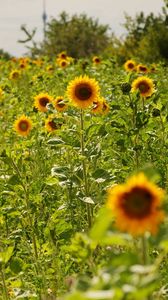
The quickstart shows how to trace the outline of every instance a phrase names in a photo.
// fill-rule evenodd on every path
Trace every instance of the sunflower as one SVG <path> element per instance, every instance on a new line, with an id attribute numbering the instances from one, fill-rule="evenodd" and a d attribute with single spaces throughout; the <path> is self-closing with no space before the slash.
<path id="1" fill-rule="evenodd" d="M 143 173 L 138 174 L 133 176 L 124 184 L 117 185 L 109 189 L 108 194 L 107 206 L 111 211 L 115 218 L 116 226 L 119 230 L 123 231 L 128 232 L 135 236 L 138 235 L 143 235 L 147 230 L 153 234 L 157 233 L 158 225 L 164 220 L 164 213 L 160 208 L 161 204 L 164 194 L 163 190 L 159 189 L 155 184 L 149 181 Z"/>
<path id="2" fill-rule="evenodd" d="M 35 99 L 34 105 L 38 110 L 42 112 L 46 112 L 47 110 L 47 104 L 51 102 L 52 102 L 53 99 L 54 98 L 49 95 L 47 94 L 49 93 L 41 93 L 33 98 Z"/>
<path id="3" fill-rule="evenodd" d="M 50 116 L 46 119 L 45 123 L 45 127 L 48 132 L 52 132 L 56 130 L 60 129 L 62 124 L 56 122 L 56 118 L 54 116 Z"/>
<path id="4" fill-rule="evenodd" d="M 54 71 L 54 66 L 50 65 L 49 64 L 46 68 L 46 71 L 49 72 L 49 73 Z"/>
<path id="5" fill-rule="evenodd" d="M 20 71 L 18 70 L 12 70 L 10 74 L 9 75 L 9 79 L 15 80 L 19 78 L 20 76 Z"/>
<path id="6" fill-rule="evenodd" d="M 91 110 L 92 113 L 97 114 L 101 113 L 103 108 L 103 103 L 100 99 L 98 100 L 94 102 L 93 101 L 93 106 Z"/>
<path id="7" fill-rule="evenodd" d="M 139 73 L 148 73 L 148 70 L 147 66 L 140 64 L 139 63 L 136 67 L 136 71 Z"/>
<path id="8" fill-rule="evenodd" d="M 53 103 L 55 108 L 59 111 L 61 111 L 59 112 L 63 111 L 67 109 L 67 105 L 65 104 L 64 99 L 62 96 L 58 96 L 58 98 L 57 96 Z"/>
<path id="9" fill-rule="evenodd" d="M 64 68 L 68 66 L 69 65 L 69 61 L 65 59 L 59 59 L 58 61 L 58 65 L 62 68 Z"/>
<path id="10" fill-rule="evenodd" d="M 127 60 L 124 65 L 125 70 L 129 72 L 135 70 L 136 64 L 137 63 L 133 60 Z"/>
<path id="11" fill-rule="evenodd" d="M 96 65 L 101 63 L 101 59 L 97 56 L 94 56 L 92 60 L 92 62 Z"/>
<path id="12" fill-rule="evenodd" d="M 67 55 L 66 51 L 63 51 L 58 54 L 58 59 L 62 59 L 66 60 L 67 59 Z"/>
<path id="13" fill-rule="evenodd" d="M 3 95 L 3 91 L 0 87 L 0 97 Z"/>
<path id="14" fill-rule="evenodd" d="M 100 89 L 98 84 L 96 80 L 85 75 L 84 76 L 80 76 L 69 82 L 67 89 L 67 95 L 71 102 L 76 106 L 80 108 L 86 108 L 90 106 L 93 102 L 96 102 L 99 96 L 99 91 Z"/>
<path id="15" fill-rule="evenodd" d="M 103 103 L 102 112 L 103 114 L 107 114 L 110 110 L 110 106 L 109 105 L 103 97 L 102 101 Z"/>
<path id="16" fill-rule="evenodd" d="M 24 115 L 21 116 L 21 117 L 14 122 L 14 129 L 19 135 L 23 136 L 27 136 L 32 128 L 32 122 L 29 118 Z"/>
<path id="17" fill-rule="evenodd" d="M 138 78 L 133 81 L 131 86 L 132 88 L 131 87 L 131 92 L 138 91 L 139 91 L 141 96 L 146 97 L 150 97 L 155 91 L 154 84 L 152 80 L 153 79 L 151 79 L 147 77 L 143 76 Z"/>

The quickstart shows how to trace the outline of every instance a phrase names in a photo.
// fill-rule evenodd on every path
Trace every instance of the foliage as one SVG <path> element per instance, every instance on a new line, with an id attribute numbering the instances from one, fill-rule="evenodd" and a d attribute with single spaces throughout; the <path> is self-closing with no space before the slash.
<path id="1" fill-rule="evenodd" d="M 108 25 L 100 25 L 97 20 L 87 16 L 86 14 L 76 15 L 69 16 L 66 12 L 62 12 L 57 19 L 53 17 L 50 22 L 47 23 L 46 28 L 44 41 L 35 49 L 37 47 L 32 47 L 32 53 L 37 53 L 43 55 L 47 55 L 51 57 L 62 51 L 67 51 L 68 55 L 69 55 L 75 58 L 84 57 L 91 55 L 99 54 L 108 45 L 109 41 L 108 31 L 109 27 Z"/>
<path id="2" fill-rule="evenodd" d="M 133 18 L 126 14 L 125 17 L 126 21 L 123 25 L 127 32 L 126 36 L 123 42 L 119 48 L 120 55 L 123 56 L 123 60 L 126 60 L 127 57 L 136 57 L 140 60 L 143 60 L 151 62 L 153 60 L 158 61 L 162 60 L 167 61 L 168 59 L 167 49 L 166 45 L 168 44 L 168 16 L 167 7 L 165 1 L 165 5 L 162 9 L 162 14 L 156 16 L 152 13 L 147 16 L 142 12 L 138 14 Z"/>
<path id="3" fill-rule="evenodd" d="M 11 54 L 10 54 L 6 51 L 5 51 L 2 49 L 0 49 L 0 59 L 2 59 L 7 60 L 11 58 Z"/>
<path id="4" fill-rule="evenodd" d="M 114 223 L 114 219 L 106 208 L 107 188 L 125 181 L 128 176 L 141 170 L 156 184 L 166 191 L 168 186 L 167 178 L 168 152 L 168 126 L 167 121 L 168 111 L 167 94 L 168 96 L 167 67 L 160 63 L 146 75 L 155 83 L 155 89 L 151 97 L 144 98 L 137 92 L 132 92 L 130 88 L 134 80 L 141 75 L 134 70 L 129 73 L 115 61 L 114 57 L 108 56 L 97 65 L 93 64 L 92 58 L 73 60 L 63 68 L 57 64 L 57 55 L 51 59 L 47 56 L 35 59 L 27 57 L 9 60 L 1 63 L 0 94 L 0 167 L 0 296 L 0 300 L 12 300 L 23 299 L 28 300 L 73 299 L 145 299 L 166 299 L 168 266 L 167 261 L 168 242 L 167 235 L 167 221 L 168 207 L 166 194 L 164 204 L 165 220 L 158 229 L 158 235 L 152 236 L 148 231 L 143 238 L 134 238 L 127 232 L 119 232 Z M 99 84 L 102 97 L 106 100 L 111 110 L 94 114 L 92 106 L 82 110 L 72 105 L 67 96 L 67 85 L 75 78 L 84 75 L 95 79 Z M 56 110 L 53 103 L 48 103 L 44 112 L 34 107 L 34 98 L 41 93 L 48 94 L 54 99 L 61 95 L 67 106 L 67 110 L 61 112 Z M 12 125 L 24 114 L 32 121 L 32 128 L 24 137 Z M 54 115 L 54 132 L 48 132 L 44 121 Z M 18 70 L 18 78 L 9 76 L 13 70 Z"/>

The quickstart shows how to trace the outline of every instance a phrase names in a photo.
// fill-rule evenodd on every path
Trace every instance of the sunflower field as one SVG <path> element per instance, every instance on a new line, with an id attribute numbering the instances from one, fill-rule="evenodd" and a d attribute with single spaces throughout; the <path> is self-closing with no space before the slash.
<path id="1" fill-rule="evenodd" d="M 168 88 L 167 67 L 164 63 L 148 64 L 131 59 L 127 60 L 123 65 L 119 65 L 114 57 L 93 57 L 85 59 L 74 59 L 62 51 L 55 58 L 41 57 L 34 59 L 27 57 L 0 60 L 0 279 L 0 300 L 24 299 L 29 300 L 145 300 L 152 299 L 157 300 L 168 299 L 168 145 Z"/>

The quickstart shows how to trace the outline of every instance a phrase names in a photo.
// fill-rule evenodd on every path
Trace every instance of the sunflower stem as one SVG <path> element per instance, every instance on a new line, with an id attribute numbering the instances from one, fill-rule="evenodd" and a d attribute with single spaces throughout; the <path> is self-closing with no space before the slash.
<path id="1" fill-rule="evenodd" d="M 83 109 L 81 109 L 80 114 L 80 118 L 81 134 L 81 145 L 82 161 L 83 176 L 84 182 L 85 195 L 87 198 L 89 194 L 88 191 L 88 186 L 87 173 L 86 168 L 85 153 L 84 136 L 84 116 Z M 90 228 L 92 223 L 92 219 L 91 212 L 90 204 L 88 203 L 86 203 L 87 216 L 88 222 L 88 227 Z"/>
<path id="2" fill-rule="evenodd" d="M 3 285 L 4 295 L 5 299 L 3 300 L 8 300 L 9 299 L 8 294 L 7 288 L 5 280 L 5 275 L 4 274 L 3 267 L 2 264 L 0 268 L 1 268 L 2 285 Z"/>
<path id="3" fill-rule="evenodd" d="M 147 265 L 148 261 L 148 249 L 147 245 L 148 247 L 147 243 L 147 239 L 145 235 L 144 234 L 141 238 L 142 252 L 142 263 L 145 265 Z"/>

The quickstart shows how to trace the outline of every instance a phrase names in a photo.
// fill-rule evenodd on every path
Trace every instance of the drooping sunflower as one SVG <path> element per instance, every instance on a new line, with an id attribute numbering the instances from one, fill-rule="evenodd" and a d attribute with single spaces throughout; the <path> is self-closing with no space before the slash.
<path id="1" fill-rule="evenodd" d="M 28 135 L 32 128 L 32 123 L 31 119 L 24 115 L 21 116 L 21 117 L 14 122 L 14 129 L 18 134 L 22 136 L 26 136 Z"/>
<path id="2" fill-rule="evenodd" d="M 153 82 L 152 79 L 149 78 L 145 76 L 142 76 L 138 78 L 133 81 L 131 87 L 131 92 L 134 92 L 138 90 L 139 91 L 141 96 L 146 97 L 150 97 L 155 91 L 155 87 Z"/>
<path id="3" fill-rule="evenodd" d="M 47 104 L 51 102 L 52 102 L 53 98 L 52 96 L 51 96 L 47 93 L 42 93 L 38 94 L 38 95 L 34 97 L 35 103 L 34 101 L 34 105 L 39 111 L 43 112 L 46 112 L 47 110 Z"/>
<path id="4" fill-rule="evenodd" d="M 110 111 L 110 107 L 106 100 L 103 98 L 102 99 L 103 105 L 102 109 L 102 113 L 105 114 L 106 114 Z"/>
<path id="5" fill-rule="evenodd" d="M 130 59 L 131 60 L 127 60 L 124 64 L 124 67 L 126 71 L 131 72 L 129 71 L 134 71 L 136 66 L 136 62 L 135 61 Z"/>
<path id="6" fill-rule="evenodd" d="M 147 66 L 140 64 L 139 63 L 136 67 L 136 71 L 139 73 L 148 73 L 148 70 Z"/>
<path id="7" fill-rule="evenodd" d="M 45 122 L 45 127 L 48 132 L 54 132 L 56 130 L 60 129 L 62 124 L 61 124 L 57 122 L 56 121 L 56 117 L 52 115 L 48 117 Z"/>
<path id="8" fill-rule="evenodd" d="M 9 75 L 9 79 L 14 80 L 18 79 L 20 76 L 20 71 L 16 69 L 14 71 L 13 69 Z"/>
<path id="9" fill-rule="evenodd" d="M 66 110 L 68 106 L 67 105 L 64 101 L 64 97 L 60 96 L 57 96 L 59 97 L 55 97 L 57 98 L 53 100 L 54 108 L 55 106 L 56 110 L 60 111 L 61 112 Z"/>
<path id="10" fill-rule="evenodd" d="M 88 107 L 94 102 L 96 102 L 99 96 L 100 87 L 99 87 L 98 83 L 95 79 L 91 78 L 90 78 L 86 75 L 82 76 L 80 76 L 69 82 L 67 89 L 67 96 L 72 103 L 74 105 L 78 107 L 83 109 Z"/>
<path id="11" fill-rule="evenodd" d="M 95 102 L 93 102 L 93 106 L 91 110 L 92 113 L 97 114 L 102 113 L 103 105 L 103 103 L 100 99 Z"/>
<path id="12" fill-rule="evenodd" d="M 100 64 L 101 63 L 101 59 L 97 56 L 95 56 L 92 58 L 92 62 L 96 65 Z"/>
<path id="13" fill-rule="evenodd" d="M 128 232 L 135 236 L 138 235 L 143 235 L 147 231 L 155 235 L 158 229 L 158 225 L 163 221 L 164 217 L 164 213 L 161 209 L 161 205 L 163 198 L 164 194 L 163 190 L 162 190 L 153 183 L 149 181 L 143 173 L 138 174 L 133 176 L 124 184 L 117 185 L 112 188 L 108 189 L 108 194 L 107 205 L 110 210 L 115 218 L 116 226 L 119 230 L 123 231 Z"/>

